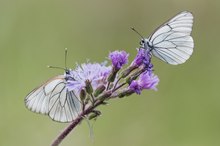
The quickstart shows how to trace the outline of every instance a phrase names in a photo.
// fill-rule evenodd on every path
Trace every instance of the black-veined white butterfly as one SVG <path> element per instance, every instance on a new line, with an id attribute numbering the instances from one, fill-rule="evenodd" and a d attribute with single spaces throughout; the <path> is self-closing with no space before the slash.
<path id="1" fill-rule="evenodd" d="M 67 76 L 71 70 L 65 69 L 65 74 L 56 76 L 50 79 L 38 87 L 33 90 L 26 96 L 25 100 L 25 104 L 27 108 L 34 112 L 47 115 L 55 121 L 62 122 L 70 122 L 76 119 L 79 114 L 82 110 L 82 105 L 79 98 L 75 95 L 74 91 L 68 91 L 66 87 L 67 81 L 68 80 Z"/>
<path id="2" fill-rule="evenodd" d="M 142 48 L 143 48 L 149 51 L 155 56 L 163 61 L 168 63 L 169 64 L 176 65 L 184 63 L 185 61 L 189 59 L 189 58 L 193 52 L 194 45 L 193 38 L 190 36 L 191 34 L 193 23 L 193 17 L 192 13 L 185 11 L 183 11 L 172 18 L 163 24 L 159 27 L 147 38 L 142 37 L 133 27 L 132 30 L 133 30 L 139 34 L 142 38 L 141 42 L 140 43 Z"/>

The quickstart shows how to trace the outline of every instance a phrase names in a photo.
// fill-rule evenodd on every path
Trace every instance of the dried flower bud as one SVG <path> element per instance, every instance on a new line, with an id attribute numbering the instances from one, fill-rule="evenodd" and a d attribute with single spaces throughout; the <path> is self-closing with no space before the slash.
<path id="1" fill-rule="evenodd" d="M 95 90 L 94 95 L 96 97 L 99 95 L 106 89 L 104 85 L 101 85 Z"/>

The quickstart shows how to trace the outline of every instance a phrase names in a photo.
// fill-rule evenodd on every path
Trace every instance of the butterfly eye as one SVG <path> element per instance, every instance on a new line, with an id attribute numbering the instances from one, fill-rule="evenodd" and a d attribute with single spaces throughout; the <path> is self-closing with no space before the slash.
<path id="1" fill-rule="evenodd" d="M 65 72 L 66 74 L 70 74 L 70 70 L 67 69 Z"/>
<path id="2" fill-rule="evenodd" d="M 143 45 L 145 42 L 146 41 L 142 40 L 140 41 L 140 45 Z"/>

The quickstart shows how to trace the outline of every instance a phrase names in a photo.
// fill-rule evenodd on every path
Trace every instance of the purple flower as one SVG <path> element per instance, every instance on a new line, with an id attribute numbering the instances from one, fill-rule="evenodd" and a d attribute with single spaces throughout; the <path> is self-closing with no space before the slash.
<path id="1" fill-rule="evenodd" d="M 147 72 L 142 73 L 139 78 L 140 79 L 132 81 L 130 85 L 129 84 L 129 89 L 132 90 L 138 94 L 140 94 L 143 89 L 150 89 L 157 90 L 157 88 L 156 87 L 159 82 L 159 78 L 151 72 L 145 71 Z"/>
<path id="2" fill-rule="evenodd" d="M 139 48 L 137 49 L 138 53 L 135 58 L 133 62 L 132 61 L 131 66 L 135 66 L 138 67 L 144 64 L 147 68 L 152 68 L 151 59 L 151 57 L 150 52 L 143 48 Z"/>
<path id="3" fill-rule="evenodd" d="M 124 51 L 113 51 L 115 52 L 111 52 L 109 55 L 109 59 L 113 62 L 112 63 L 116 70 L 117 68 L 117 70 L 121 69 L 124 64 L 127 64 L 128 60 L 128 58 L 129 54 Z"/>
<path id="4" fill-rule="evenodd" d="M 85 87 L 86 86 L 85 81 L 88 80 L 90 81 L 93 88 L 95 89 L 99 86 L 101 85 L 105 85 L 107 82 L 107 80 L 106 80 L 108 76 L 111 71 L 112 66 L 106 66 L 101 64 L 95 63 L 84 63 L 84 64 L 77 66 L 75 70 L 69 72 L 71 73 L 66 77 L 68 78 L 67 83 L 67 89 L 70 91 L 74 90 L 78 94 L 80 93 L 81 89 Z"/>
<path id="5" fill-rule="evenodd" d="M 132 90 L 132 91 L 138 93 L 136 94 L 140 94 L 142 89 L 141 87 L 135 79 L 134 82 L 133 80 L 129 86 L 129 89 Z"/>

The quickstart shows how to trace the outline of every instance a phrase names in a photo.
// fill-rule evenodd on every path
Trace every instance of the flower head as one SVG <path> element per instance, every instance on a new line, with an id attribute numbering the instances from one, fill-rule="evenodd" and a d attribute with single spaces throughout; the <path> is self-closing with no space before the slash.
<path id="1" fill-rule="evenodd" d="M 138 67 L 142 65 L 146 65 L 144 66 L 148 67 L 152 66 L 151 61 L 151 56 L 149 51 L 143 48 L 139 48 L 137 49 L 138 53 L 136 56 L 134 60 L 131 64 L 131 66 L 135 66 Z"/>
<path id="2" fill-rule="evenodd" d="M 129 89 L 132 90 L 132 91 L 138 93 L 136 94 L 140 94 L 142 89 L 141 87 L 135 79 L 134 82 L 133 80 L 129 86 Z"/>
<path id="3" fill-rule="evenodd" d="M 111 71 L 111 66 L 108 66 L 102 65 L 98 63 L 84 63 L 84 64 L 77 66 L 75 70 L 71 71 L 70 72 L 69 77 L 67 81 L 67 89 L 70 91 L 74 90 L 75 91 L 79 94 L 81 90 L 81 89 L 85 88 L 87 82 L 89 81 L 94 89 L 96 89 L 98 86 L 103 84 L 104 86 L 107 82 L 106 79 L 109 74 Z"/>
<path id="4" fill-rule="evenodd" d="M 124 51 L 113 51 L 115 52 L 111 52 L 109 55 L 109 59 L 112 61 L 113 67 L 115 67 L 116 71 L 117 70 L 121 69 L 123 65 L 127 64 L 128 60 L 128 58 L 129 54 Z"/>
<path id="5" fill-rule="evenodd" d="M 139 78 L 138 80 L 133 80 L 129 86 L 129 89 L 132 90 L 138 94 L 140 94 L 143 89 L 150 89 L 157 90 L 157 88 L 156 87 L 159 82 L 159 78 L 151 72 L 145 71 L 147 72 L 142 73 Z"/>

